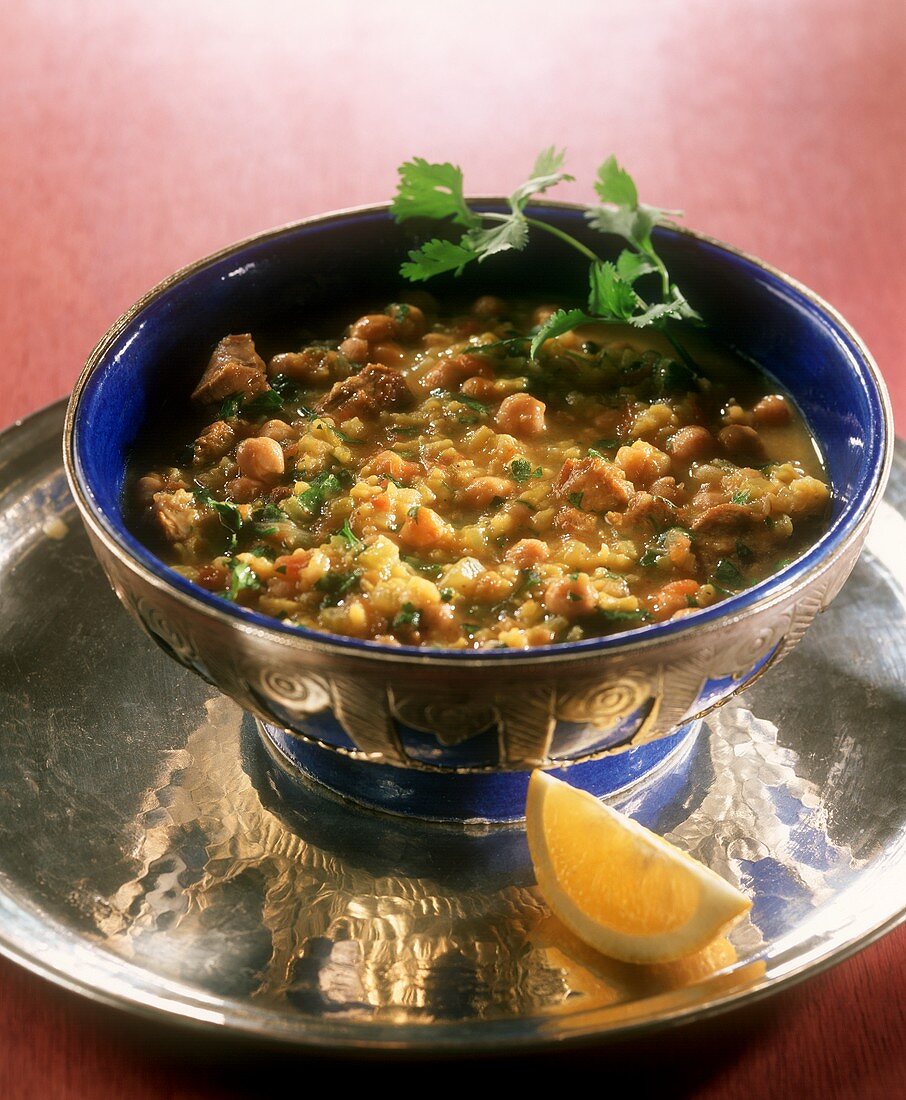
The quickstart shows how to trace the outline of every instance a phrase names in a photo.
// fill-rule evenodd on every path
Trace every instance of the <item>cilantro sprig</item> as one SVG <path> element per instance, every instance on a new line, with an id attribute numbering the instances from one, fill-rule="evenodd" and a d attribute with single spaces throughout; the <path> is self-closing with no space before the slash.
<path id="1" fill-rule="evenodd" d="M 583 243 L 557 227 L 524 213 L 530 198 L 574 177 L 563 171 L 565 152 L 551 147 L 539 154 L 529 178 L 508 197 L 508 214 L 475 211 L 465 199 L 462 169 L 457 166 L 414 158 L 399 167 L 399 185 L 390 210 L 398 223 L 417 218 L 445 221 L 464 230 L 457 242 L 436 236 L 408 254 L 400 273 L 412 282 L 423 281 L 448 271 L 460 275 L 467 265 L 507 250 L 523 250 L 528 243 L 530 228 L 552 234 L 579 252 L 589 263 L 588 309 L 557 310 L 539 329 L 531 342 L 530 355 L 535 359 L 545 341 L 588 323 L 628 323 L 637 327 L 653 327 L 663 330 L 686 365 L 695 370 L 694 362 L 666 328 L 668 320 L 701 321 L 669 273 L 651 238 L 656 225 L 671 224 L 680 213 L 640 203 L 633 177 L 611 156 L 598 167 L 594 188 L 599 201 L 586 209 L 586 218 L 594 229 L 621 237 L 627 243 L 615 261 L 604 260 Z M 636 284 L 648 275 L 658 278 L 659 300 L 643 299 Z"/>

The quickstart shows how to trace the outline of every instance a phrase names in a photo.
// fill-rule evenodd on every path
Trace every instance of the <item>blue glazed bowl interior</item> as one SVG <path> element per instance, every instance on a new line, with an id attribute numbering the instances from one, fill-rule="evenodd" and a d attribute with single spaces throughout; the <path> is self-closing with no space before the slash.
<path id="1" fill-rule="evenodd" d="M 127 461 L 142 434 L 182 416 L 191 391 L 216 342 L 227 333 L 248 331 L 264 346 L 288 331 L 306 328 L 324 338 L 361 313 L 403 296 L 398 264 L 415 242 L 411 232 L 394 224 L 385 209 L 372 209 L 291 227 L 238 246 L 206 262 L 150 296 L 103 351 L 76 404 L 72 442 L 75 474 L 96 516 L 112 537 L 146 568 L 193 598 L 254 624 L 353 649 L 384 649 L 376 644 L 326 635 L 287 625 L 233 605 L 198 588 L 164 565 L 130 533 L 124 519 L 123 492 Z M 658 230 L 658 247 L 674 275 L 716 336 L 772 373 L 797 400 L 823 452 L 833 489 L 831 528 L 814 548 L 782 572 L 731 599 L 679 621 L 632 630 L 633 639 L 673 633 L 747 607 L 771 589 L 797 579 L 844 539 L 870 504 L 885 465 L 885 398 L 857 342 L 838 321 L 808 294 L 763 267 L 712 242 L 678 232 Z M 549 296 L 553 301 L 584 296 L 586 271 L 573 252 L 554 239 L 538 234 L 526 252 L 495 257 L 493 263 L 471 266 L 460 279 L 439 279 L 429 287 L 439 298 L 494 293 L 509 296 Z M 580 210 L 540 204 L 532 210 L 601 252 L 606 241 L 587 227 Z M 565 645 L 577 651 L 624 645 L 627 633 Z M 513 659 L 506 651 L 488 651 L 481 659 Z M 529 651 L 528 656 L 563 649 L 563 644 Z M 463 652 L 432 650 L 448 657 Z M 411 647 L 393 647 L 399 655 Z"/>

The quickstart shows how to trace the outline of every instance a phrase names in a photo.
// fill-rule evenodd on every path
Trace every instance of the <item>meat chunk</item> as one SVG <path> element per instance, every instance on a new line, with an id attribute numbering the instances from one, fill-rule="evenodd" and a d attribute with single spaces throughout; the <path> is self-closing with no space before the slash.
<path id="1" fill-rule="evenodd" d="M 230 451 L 236 439 L 235 429 L 225 420 L 217 420 L 208 426 L 195 441 L 193 449 L 193 465 L 198 466 L 205 466 L 220 459 Z"/>
<path id="2" fill-rule="evenodd" d="M 369 363 L 357 374 L 336 383 L 315 407 L 318 412 L 334 414 L 341 420 L 356 416 L 364 418 L 373 417 L 385 410 L 403 409 L 411 406 L 415 400 L 402 374 L 395 369 L 378 364 Z"/>
<path id="3" fill-rule="evenodd" d="M 635 489 L 620 467 L 598 456 L 589 456 L 582 459 L 566 459 L 554 484 L 553 491 L 563 501 L 586 511 L 599 512 L 623 508 L 635 494 Z"/>
<path id="4" fill-rule="evenodd" d="M 669 501 L 646 491 L 635 492 L 624 512 L 608 511 L 607 518 L 612 525 L 623 531 L 643 523 L 653 523 L 658 526 L 667 526 L 675 521 L 676 511 Z"/>
<path id="5" fill-rule="evenodd" d="M 310 347 L 298 352 L 280 353 L 272 357 L 268 365 L 267 372 L 268 376 L 284 375 L 304 385 L 325 385 L 332 381 L 345 376 L 348 372 L 341 356 L 337 352 L 327 349 Z"/>
<path id="6" fill-rule="evenodd" d="M 183 543 L 196 534 L 201 518 L 194 496 L 183 488 L 172 492 L 162 491 L 154 494 L 152 508 L 153 514 L 164 537 L 171 543 Z"/>
<path id="7" fill-rule="evenodd" d="M 218 343 L 202 377 L 192 394 L 192 399 L 201 404 L 210 404 L 224 399 L 234 394 L 253 395 L 268 388 L 264 362 L 256 352 L 253 340 L 249 334 L 228 335 Z"/>

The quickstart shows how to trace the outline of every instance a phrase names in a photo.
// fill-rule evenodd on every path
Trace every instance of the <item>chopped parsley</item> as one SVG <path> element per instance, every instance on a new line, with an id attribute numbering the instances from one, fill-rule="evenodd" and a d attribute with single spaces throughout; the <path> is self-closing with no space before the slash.
<path id="1" fill-rule="evenodd" d="M 320 513 L 327 499 L 341 492 L 344 486 L 339 476 L 331 472 L 323 472 L 315 477 L 310 484 L 308 489 L 298 495 L 297 499 L 303 508 L 313 516 Z"/>
<path id="2" fill-rule="evenodd" d="M 393 629 L 407 628 L 412 630 L 416 630 L 420 627 L 422 612 L 411 603 L 407 602 L 402 605 L 400 610 L 393 619 L 392 624 Z"/>
<path id="3" fill-rule="evenodd" d="M 283 374 L 279 374 L 270 379 L 270 383 L 271 389 L 277 393 L 282 399 L 284 403 L 292 402 L 299 397 L 302 391 L 300 386 L 294 380 Z"/>
<path id="4" fill-rule="evenodd" d="M 543 471 L 540 466 L 533 470 L 532 465 L 526 458 L 517 458 L 512 461 L 510 465 L 510 470 L 513 478 L 516 482 L 522 484 L 531 478 L 540 479 L 543 475 Z"/>
<path id="5" fill-rule="evenodd" d="M 242 406 L 242 414 L 257 417 L 265 417 L 282 409 L 285 400 L 275 389 L 269 389 L 257 394 L 249 400 L 245 401 Z"/>
<path id="6" fill-rule="evenodd" d="M 714 571 L 714 576 L 721 585 L 728 586 L 739 586 L 745 583 L 742 575 L 740 571 L 734 563 L 728 559 L 720 559 L 717 564 Z"/>
<path id="7" fill-rule="evenodd" d="M 224 399 L 220 406 L 219 412 L 220 418 L 225 420 L 233 418 L 237 416 L 242 402 L 242 394 L 232 394 Z"/>
<path id="8" fill-rule="evenodd" d="M 230 586 L 225 594 L 226 598 L 235 601 L 242 590 L 259 589 L 263 586 L 256 574 L 247 563 L 232 558 L 227 564 L 230 572 Z"/>
<path id="9" fill-rule="evenodd" d="M 357 554 L 364 549 L 365 543 L 355 535 L 351 528 L 348 517 L 339 532 L 337 533 L 339 537 L 345 540 L 350 550 Z"/>
<path id="10" fill-rule="evenodd" d="M 230 552 L 236 548 L 238 536 L 242 528 L 242 516 L 235 504 L 215 500 L 207 489 L 199 487 L 193 490 L 193 495 L 198 503 L 215 511 L 228 534 L 226 549 Z"/>
<path id="11" fill-rule="evenodd" d="M 443 567 L 438 564 L 424 561 L 412 555 L 402 555 L 401 560 L 411 568 L 421 573 L 430 578 L 435 579 L 439 577 L 442 571 Z"/>
<path id="12" fill-rule="evenodd" d="M 734 505 L 744 505 L 748 504 L 751 498 L 751 492 L 748 490 L 743 490 L 733 494 L 731 501 Z"/>
<path id="13" fill-rule="evenodd" d="M 568 493 L 568 500 L 571 505 L 578 509 L 582 510 L 582 503 L 584 495 L 584 491 L 577 492 Z"/>
<path id="14" fill-rule="evenodd" d="M 321 609 L 337 605 L 346 594 L 357 585 L 362 575 L 362 570 L 341 571 L 331 570 L 322 576 L 315 584 L 315 588 L 325 593 L 320 605 Z"/>

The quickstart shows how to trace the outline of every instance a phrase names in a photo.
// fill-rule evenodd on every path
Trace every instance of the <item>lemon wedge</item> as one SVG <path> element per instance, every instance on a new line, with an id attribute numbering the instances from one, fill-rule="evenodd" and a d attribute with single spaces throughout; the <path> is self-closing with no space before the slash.
<path id="1" fill-rule="evenodd" d="M 674 961 L 704 949 L 748 911 L 752 903 L 740 890 L 660 837 L 587 794 L 537 769 L 530 778 L 526 812 L 528 842 L 539 888 L 553 913 L 579 938 L 602 953 L 624 962 L 657 963 Z"/>

